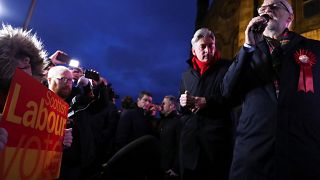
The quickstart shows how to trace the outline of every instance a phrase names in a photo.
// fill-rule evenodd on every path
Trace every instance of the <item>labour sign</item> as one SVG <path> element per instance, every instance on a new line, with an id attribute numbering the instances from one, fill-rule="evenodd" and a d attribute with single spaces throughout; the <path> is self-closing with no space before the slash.
<path id="1" fill-rule="evenodd" d="M 0 180 L 6 180 L 17 179 L 21 180 L 32 179 L 54 179 L 58 177 L 60 172 L 60 167 L 62 155 L 62 142 L 67 119 L 68 108 L 68 104 L 66 103 L 55 94 L 32 77 L 21 70 L 17 69 L 13 78 L 3 113 L 3 118 L 0 123 L 0 127 L 4 127 L 8 132 L 8 142 L 5 149 L 0 152 Z"/>

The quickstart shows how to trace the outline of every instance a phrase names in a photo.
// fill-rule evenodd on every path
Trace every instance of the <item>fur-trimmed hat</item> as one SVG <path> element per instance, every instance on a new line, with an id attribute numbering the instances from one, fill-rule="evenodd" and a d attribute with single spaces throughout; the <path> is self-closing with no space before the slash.
<path id="1" fill-rule="evenodd" d="M 43 45 L 36 35 L 31 33 L 31 31 L 26 31 L 21 28 L 14 28 L 10 25 L 2 24 L 2 29 L 0 29 L 0 80 L 1 84 L 3 83 L 7 84 L 11 79 L 13 75 L 18 64 L 17 56 L 22 54 L 26 55 L 30 58 L 30 62 L 32 71 L 32 75 L 39 80 L 43 77 L 42 69 L 44 60 L 47 56 L 47 52 L 43 49 Z"/>

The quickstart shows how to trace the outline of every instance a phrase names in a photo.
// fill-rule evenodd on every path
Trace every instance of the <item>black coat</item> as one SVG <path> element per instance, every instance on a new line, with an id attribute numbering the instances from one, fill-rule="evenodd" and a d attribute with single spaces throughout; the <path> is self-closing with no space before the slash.
<path id="1" fill-rule="evenodd" d="M 182 168 L 181 171 L 194 171 L 196 175 L 191 178 L 201 178 L 205 177 L 211 179 L 227 179 L 228 170 L 229 170 L 232 149 L 231 144 L 232 131 L 231 127 L 230 106 L 221 95 L 221 84 L 225 73 L 230 65 L 230 61 L 219 60 L 208 69 L 202 76 L 190 66 L 188 70 L 182 74 L 182 78 L 180 92 L 181 94 L 188 90 L 192 96 L 206 97 L 207 106 L 193 114 L 190 110 L 182 107 L 182 118 L 181 118 L 183 125 L 181 130 L 180 151 L 180 160 Z M 186 179 L 188 175 L 184 175 Z"/>
<path id="2" fill-rule="evenodd" d="M 111 102 L 108 103 L 108 104 L 101 109 L 97 110 L 99 111 L 93 109 L 90 114 L 91 114 L 90 122 L 96 148 L 96 154 L 97 162 L 104 163 L 115 153 L 115 149 L 114 145 L 115 141 L 115 136 L 117 125 L 119 118 L 118 110 L 117 109 L 115 105 Z"/>
<path id="3" fill-rule="evenodd" d="M 152 123 L 155 119 L 151 116 L 145 113 L 143 109 L 136 106 L 135 108 L 124 111 L 121 113 L 117 128 L 116 135 L 115 144 L 116 142 L 116 149 L 119 149 L 126 145 L 132 141 L 142 136 L 147 135 L 151 135 L 156 136 L 156 130 L 153 126 Z"/>
<path id="4" fill-rule="evenodd" d="M 234 157 L 230 174 L 230 179 L 244 180 L 284 179 L 319 179 L 320 175 L 318 168 L 320 165 L 320 120 L 319 122 L 320 113 L 319 109 L 320 105 L 320 65 L 319 61 L 320 53 L 320 42 L 304 38 L 299 35 L 291 33 L 292 37 L 289 43 L 282 47 L 283 51 L 280 55 L 281 64 L 279 72 L 280 90 L 279 97 L 277 98 L 273 81 L 274 71 L 271 64 L 271 56 L 269 52 L 269 48 L 264 40 L 257 45 L 255 52 L 248 53 L 243 47 L 239 52 L 237 57 L 226 74 L 224 81 L 224 95 L 239 94 L 244 100 L 239 124 L 237 130 L 237 137 L 234 152 Z M 314 93 L 297 92 L 300 72 L 300 67 L 295 61 L 294 54 L 301 49 L 307 50 L 316 55 L 317 62 L 312 69 L 314 89 Z"/>
<path id="5" fill-rule="evenodd" d="M 106 93 L 106 88 L 104 85 L 100 85 L 97 90 L 99 94 L 94 101 L 88 101 L 92 99 L 83 94 L 80 94 L 74 98 L 70 106 L 69 113 L 69 122 L 68 127 L 72 127 L 72 132 L 73 140 L 70 148 L 65 148 L 63 152 L 61 167 L 60 179 L 79 179 L 80 177 L 84 179 L 88 176 L 90 176 L 98 170 L 98 168 L 95 168 L 98 162 L 97 158 L 102 159 L 100 151 L 103 146 L 99 140 L 106 138 L 105 140 L 109 140 L 104 135 L 102 131 L 104 127 L 97 127 L 103 121 L 109 121 L 111 122 L 116 121 L 114 116 L 108 115 L 114 113 L 114 107 L 109 103 L 109 99 Z M 109 142 L 103 141 L 109 143 Z"/>
<path id="6" fill-rule="evenodd" d="M 180 131 L 181 125 L 180 118 L 175 111 L 170 113 L 170 114 L 166 116 L 162 116 L 160 120 L 158 130 L 159 132 L 161 152 L 162 156 L 161 157 L 161 166 L 163 171 L 166 171 L 170 169 L 174 170 L 175 172 L 179 172 L 179 162 L 178 157 L 179 159 L 178 153 L 179 149 Z"/>

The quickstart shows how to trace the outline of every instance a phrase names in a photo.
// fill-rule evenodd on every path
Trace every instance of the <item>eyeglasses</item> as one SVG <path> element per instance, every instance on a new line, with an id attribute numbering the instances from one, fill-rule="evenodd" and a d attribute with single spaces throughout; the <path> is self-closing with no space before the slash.
<path id="1" fill-rule="evenodd" d="M 257 10 L 260 15 L 266 12 L 267 8 L 268 8 L 273 11 L 281 9 L 283 9 L 290 13 L 289 9 L 287 7 L 284 3 L 280 1 L 280 2 L 275 3 L 259 7 Z"/>
<path id="2" fill-rule="evenodd" d="M 64 82 L 65 83 L 71 82 L 71 84 L 73 79 L 71 78 L 62 77 L 60 78 L 55 78 L 57 79 Z"/>

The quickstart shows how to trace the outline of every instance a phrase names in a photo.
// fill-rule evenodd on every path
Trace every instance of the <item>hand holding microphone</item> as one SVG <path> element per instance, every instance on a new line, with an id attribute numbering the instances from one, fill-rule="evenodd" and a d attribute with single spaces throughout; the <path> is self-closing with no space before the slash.
<path id="1" fill-rule="evenodd" d="M 263 18 L 263 20 L 253 24 L 250 29 L 253 33 L 261 33 L 259 34 L 263 33 L 263 32 L 267 26 L 267 24 L 271 18 L 268 14 L 264 14 L 259 17 Z"/>
<path id="2" fill-rule="evenodd" d="M 258 42 L 263 39 L 263 33 L 270 19 L 273 19 L 267 14 L 263 14 L 263 15 L 255 17 L 250 21 L 246 29 L 245 34 L 245 44 L 252 45 L 250 46 L 255 46 L 256 44 L 256 42 Z"/>

